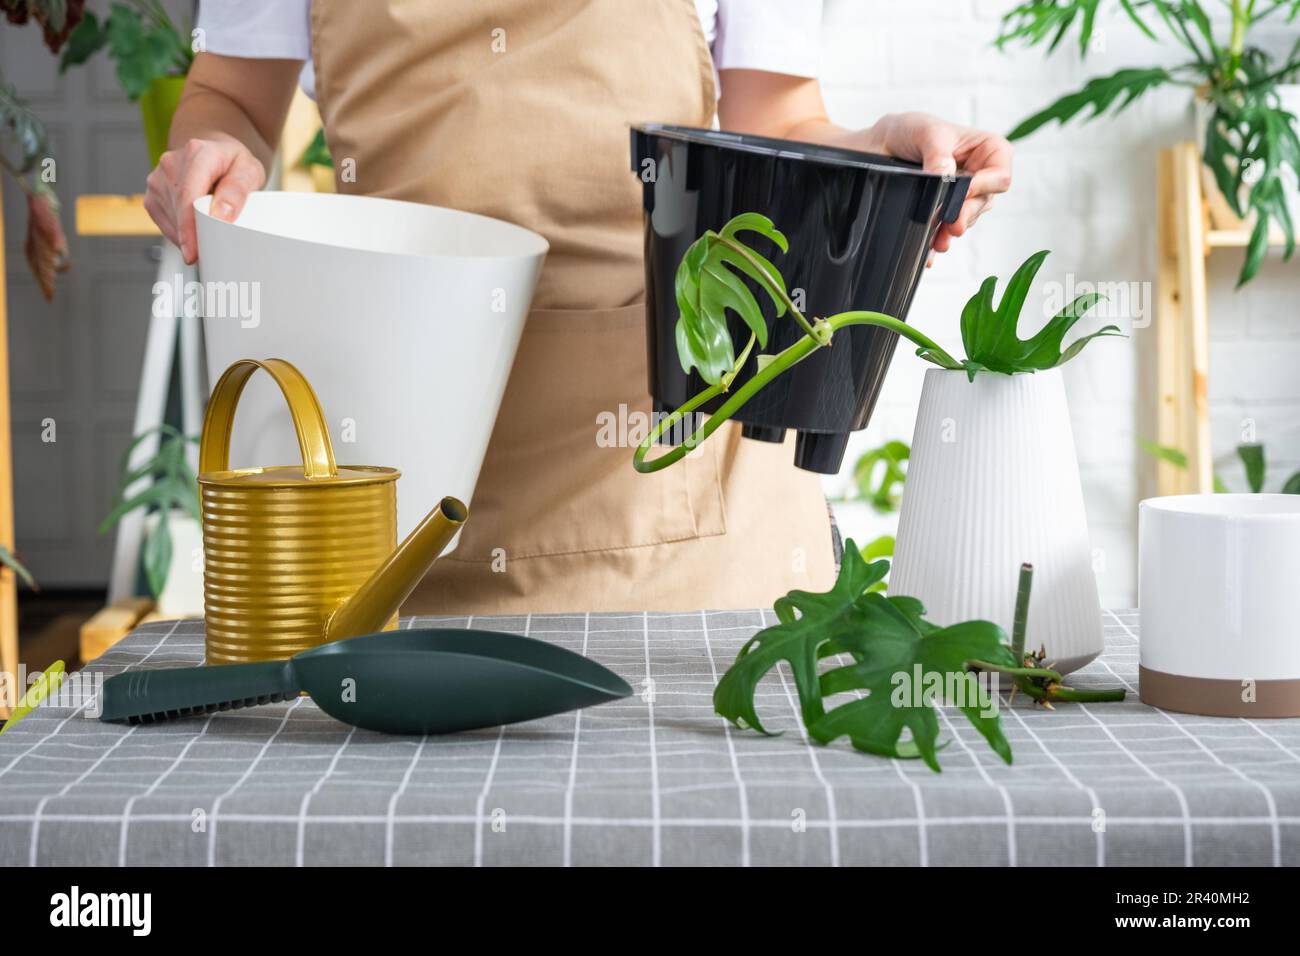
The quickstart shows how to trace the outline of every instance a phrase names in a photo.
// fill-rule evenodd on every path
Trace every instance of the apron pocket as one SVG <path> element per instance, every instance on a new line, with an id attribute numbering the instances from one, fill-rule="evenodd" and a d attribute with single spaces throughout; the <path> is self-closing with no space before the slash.
<path id="1" fill-rule="evenodd" d="M 610 310 L 534 310 L 528 318 L 482 469 L 460 547 L 447 559 L 474 562 L 492 561 L 496 557 L 520 558 L 644 547 L 723 534 L 727 531 L 719 462 L 720 434 L 678 464 L 656 474 L 642 475 L 632 468 L 633 450 L 652 424 L 647 382 L 644 303 Z"/>

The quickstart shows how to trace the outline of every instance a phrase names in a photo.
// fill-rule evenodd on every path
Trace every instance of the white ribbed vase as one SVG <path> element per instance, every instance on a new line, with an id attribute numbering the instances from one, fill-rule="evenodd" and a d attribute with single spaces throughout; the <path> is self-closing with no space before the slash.
<path id="1" fill-rule="evenodd" d="M 889 593 L 917 597 L 927 607 L 929 621 L 944 626 L 970 619 L 992 620 L 1011 633 L 1020 564 L 1028 561 L 1035 566 L 1026 637 L 1027 650 L 1046 646 L 1047 660 L 1062 672 L 1078 669 L 1102 652 L 1101 614 L 1076 455 L 1060 370 L 1014 375 L 979 373 L 971 383 L 964 372 L 935 369 L 926 372 L 903 498 Z"/>

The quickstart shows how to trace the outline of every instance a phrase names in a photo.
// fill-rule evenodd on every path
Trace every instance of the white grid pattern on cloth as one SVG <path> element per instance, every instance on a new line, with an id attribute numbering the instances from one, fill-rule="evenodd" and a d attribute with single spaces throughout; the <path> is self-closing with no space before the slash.
<path id="1" fill-rule="evenodd" d="M 944 714 L 943 774 L 934 774 L 917 761 L 890 761 L 856 753 L 843 743 L 821 748 L 807 742 L 798 719 L 798 702 L 784 674 L 763 682 L 757 699 L 766 724 L 786 735 L 772 738 L 727 726 L 711 708 L 715 680 L 747 638 L 774 618 L 768 611 L 408 619 L 403 625 L 471 626 L 528 634 L 592 656 L 625 677 L 639 693 L 628 699 L 527 724 L 448 737 L 400 738 L 350 730 L 304 699 L 138 728 L 81 719 L 87 701 L 39 708 L 0 740 L 0 864 L 377 864 L 391 863 L 756 864 L 1300 864 L 1300 720 L 1215 719 L 1156 711 L 1137 701 L 1041 710 L 1019 696 L 1002 721 L 1017 761 L 1006 767 L 956 711 Z M 107 676 L 132 667 L 192 665 L 202 658 L 201 623 L 144 626 L 91 666 Z M 1106 614 L 1106 655 L 1073 678 L 1078 686 L 1137 685 L 1136 612 Z M 207 828 L 191 827 L 199 809 L 207 815 Z M 499 807 L 506 826 L 490 826 Z"/>

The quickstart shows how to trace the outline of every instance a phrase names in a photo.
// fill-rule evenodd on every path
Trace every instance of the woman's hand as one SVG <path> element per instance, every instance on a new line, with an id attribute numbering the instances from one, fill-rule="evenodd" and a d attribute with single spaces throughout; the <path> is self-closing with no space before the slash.
<path id="1" fill-rule="evenodd" d="M 953 238 L 962 236 L 992 204 L 994 195 L 1008 191 L 1012 180 L 1012 145 L 1004 137 L 988 132 L 952 124 L 927 114 L 913 112 L 887 115 L 870 128 L 845 135 L 841 145 L 887 154 L 899 158 L 922 163 L 926 170 L 951 175 L 960 170 L 973 176 L 966 200 L 957 221 L 942 226 L 933 245 L 937 252 L 947 252 Z"/>
<path id="2" fill-rule="evenodd" d="M 157 166 L 148 177 L 144 206 L 165 237 L 179 247 L 186 263 L 194 263 L 197 258 L 197 240 L 193 202 L 200 197 L 213 192 L 211 212 L 218 219 L 233 221 L 241 210 L 249 193 L 261 188 L 267 178 L 264 168 L 247 147 L 234 140 L 191 139 L 181 147 L 164 153 Z"/>
<path id="3" fill-rule="evenodd" d="M 888 115 L 869 128 L 853 131 L 838 126 L 828 120 L 818 80 L 752 70 L 721 70 L 721 96 L 718 109 L 722 129 L 886 154 L 901 159 L 922 163 L 928 171 L 954 175 L 960 170 L 974 177 L 958 221 L 943 225 L 936 236 L 934 251 L 947 252 L 953 238 L 962 236 L 990 206 L 994 195 L 1007 191 L 1011 183 L 1012 147 L 1008 140 L 995 134 L 960 126 L 923 113 L 910 112 Z"/>

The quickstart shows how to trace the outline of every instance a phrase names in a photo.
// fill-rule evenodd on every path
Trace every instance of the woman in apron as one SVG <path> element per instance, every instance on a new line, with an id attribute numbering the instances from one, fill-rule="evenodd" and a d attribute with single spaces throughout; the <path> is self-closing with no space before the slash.
<path id="1" fill-rule="evenodd" d="M 303 61 L 308 60 L 331 154 L 354 171 L 338 190 L 451 207 L 511 221 L 543 234 L 551 243 L 459 547 L 439 562 L 404 608 L 407 613 L 472 614 L 763 607 L 792 588 L 824 590 L 834 577 L 832 530 L 818 476 L 793 468 L 791 447 L 743 440 L 732 423 L 681 464 L 649 476 L 633 471 L 630 449 L 598 441 L 603 415 L 648 415 L 640 185 L 628 171 L 628 125 L 648 121 L 726 129 L 882 152 L 922 162 L 933 171 L 977 173 L 962 218 L 939 235 L 935 250 L 944 251 L 1010 183 L 1010 146 L 999 137 L 917 114 L 897 114 L 859 132 L 840 129 L 826 119 L 814 71 L 820 2 L 814 0 L 476 0 L 301 0 L 272 4 L 209 0 L 202 5 L 199 26 L 208 51 L 197 57 L 172 128 L 171 147 L 149 179 L 146 208 L 189 262 L 197 255 L 191 200 L 211 191 L 214 215 L 233 220 L 249 190 L 261 188 Z M 554 376 L 554 368 L 580 369 L 581 375 Z"/>

